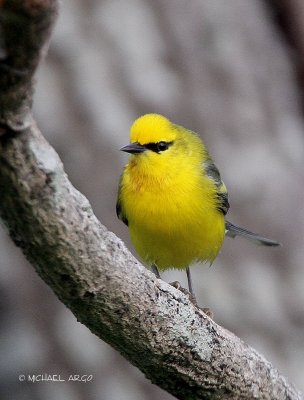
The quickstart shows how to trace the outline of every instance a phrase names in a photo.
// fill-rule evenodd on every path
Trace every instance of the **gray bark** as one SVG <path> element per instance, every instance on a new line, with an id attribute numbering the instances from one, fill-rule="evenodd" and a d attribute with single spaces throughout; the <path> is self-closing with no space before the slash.
<path id="1" fill-rule="evenodd" d="M 155 277 L 135 260 L 120 240 L 97 220 L 87 199 L 72 186 L 67 177 L 57 154 L 43 137 L 31 117 L 32 85 L 33 74 L 43 53 L 43 45 L 47 42 L 57 8 L 55 1 L 30 1 L 24 2 L 15 0 L 3 3 L 0 10 L 4 22 L 3 27 L 0 91 L 1 126 L 0 147 L 0 214 L 14 242 L 20 247 L 37 272 L 75 316 L 95 334 L 110 344 L 141 370 L 154 383 L 181 399 L 302 399 L 302 395 L 268 361 L 230 332 L 219 326 L 191 303 L 186 295 Z M 10 35 L 18 20 L 21 32 L 17 37 Z"/>

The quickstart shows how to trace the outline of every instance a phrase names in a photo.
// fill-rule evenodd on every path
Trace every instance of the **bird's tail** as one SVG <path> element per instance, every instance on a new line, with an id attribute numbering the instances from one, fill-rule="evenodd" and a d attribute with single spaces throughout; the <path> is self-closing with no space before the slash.
<path id="1" fill-rule="evenodd" d="M 240 236 L 245 238 L 255 243 L 255 244 L 269 246 L 278 246 L 281 244 L 275 241 L 264 237 L 258 234 L 252 232 L 246 229 L 242 228 L 227 221 L 225 223 L 226 231 L 226 235 L 232 238 L 235 238 L 236 236 Z"/>

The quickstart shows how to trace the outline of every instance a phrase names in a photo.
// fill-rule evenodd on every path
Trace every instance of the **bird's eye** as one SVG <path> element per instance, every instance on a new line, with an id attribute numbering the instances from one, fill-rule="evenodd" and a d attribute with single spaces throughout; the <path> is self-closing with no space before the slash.
<path id="1" fill-rule="evenodd" d="M 158 152 L 160 152 L 168 149 L 169 145 L 167 142 L 162 141 L 158 143 L 157 144 L 157 148 Z"/>
<path id="2" fill-rule="evenodd" d="M 172 145 L 173 142 L 169 142 L 161 141 L 160 142 L 154 143 L 148 143 L 144 145 L 145 148 L 150 150 L 154 152 L 159 154 L 159 153 L 164 151 L 168 149 L 170 145 Z"/>

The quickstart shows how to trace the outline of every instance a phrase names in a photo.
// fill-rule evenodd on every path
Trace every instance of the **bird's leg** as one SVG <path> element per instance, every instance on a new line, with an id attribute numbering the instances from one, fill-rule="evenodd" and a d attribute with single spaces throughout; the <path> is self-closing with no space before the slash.
<path id="1" fill-rule="evenodd" d="M 151 269 L 152 271 L 158 279 L 161 279 L 160 274 L 156 265 L 154 264 L 152 264 Z"/>
<path id="2" fill-rule="evenodd" d="M 187 274 L 188 284 L 188 290 L 182 287 L 180 283 L 177 281 L 170 283 L 171 285 L 172 286 L 179 290 L 183 293 L 187 295 L 192 303 L 197 307 L 199 308 L 194 294 L 193 289 L 190 272 L 189 266 L 186 270 Z"/>
<path id="3" fill-rule="evenodd" d="M 191 296 L 191 300 L 196 306 L 197 304 L 197 303 L 195 295 L 193 289 L 192 281 L 190 272 L 190 268 L 188 266 L 186 269 L 188 284 L 188 288 Z"/>
<path id="4" fill-rule="evenodd" d="M 177 281 L 170 283 L 171 285 L 182 292 L 188 295 L 190 300 L 195 306 L 199 308 L 212 319 L 213 319 L 213 313 L 211 309 L 209 308 L 202 308 L 198 306 L 195 295 L 193 289 L 192 281 L 189 267 L 187 267 L 186 271 L 187 275 L 188 285 L 189 291 L 181 287 L 180 283 Z M 151 270 L 155 275 L 158 279 L 161 279 L 160 274 L 156 265 L 152 263 L 151 268 Z"/>
<path id="5" fill-rule="evenodd" d="M 204 308 L 199 307 L 197 303 L 195 295 L 193 289 L 192 281 L 190 272 L 190 268 L 188 267 L 186 270 L 188 282 L 188 286 L 190 295 L 190 299 L 193 304 L 199 308 L 207 315 L 212 319 L 213 319 L 214 315 L 211 309 L 206 307 Z"/>

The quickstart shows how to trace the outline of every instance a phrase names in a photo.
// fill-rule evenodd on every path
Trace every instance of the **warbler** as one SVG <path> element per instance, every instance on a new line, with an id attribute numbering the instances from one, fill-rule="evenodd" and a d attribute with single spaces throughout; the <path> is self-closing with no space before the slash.
<path id="1" fill-rule="evenodd" d="M 171 268 L 186 269 L 187 273 L 189 291 L 194 296 L 189 266 L 196 261 L 212 263 L 220 251 L 225 235 L 232 237 L 241 236 L 258 244 L 269 246 L 279 246 L 277 242 L 228 222 L 225 217 L 229 209 L 228 194 L 219 172 L 208 152 L 207 148 L 197 133 L 175 124 L 160 114 L 146 114 L 135 120 L 130 130 L 130 143 L 119 150 L 132 154 L 124 169 L 120 179 L 116 209 L 118 217 L 128 226 L 132 242 L 137 252 L 144 262 L 160 277 L 159 272 Z"/>

